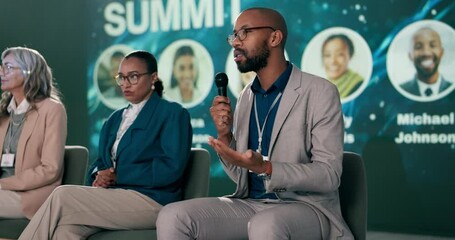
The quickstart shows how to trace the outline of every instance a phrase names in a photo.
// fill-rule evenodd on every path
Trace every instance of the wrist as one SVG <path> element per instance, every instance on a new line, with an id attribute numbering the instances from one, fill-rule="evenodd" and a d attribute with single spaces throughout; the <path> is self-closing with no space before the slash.
<path id="1" fill-rule="evenodd" d="M 262 171 L 257 175 L 265 179 L 270 179 L 272 174 L 272 165 L 270 161 L 266 160 L 264 160 L 262 164 Z"/>
<path id="2" fill-rule="evenodd" d="M 223 134 L 218 134 L 217 138 L 219 138 L 217 139 L 223 142 L 227 145 L 229 145 L 233 137 L 232 132 L 228 131 L 230 132 Z"/>
<path id="3" fill-rule="evenodd" d="M 262 173 L 269 175 L 273 174 L 272 173 L 272 165 L 270 161 L 266 160 L 263 163 L 263 171 Z"/>

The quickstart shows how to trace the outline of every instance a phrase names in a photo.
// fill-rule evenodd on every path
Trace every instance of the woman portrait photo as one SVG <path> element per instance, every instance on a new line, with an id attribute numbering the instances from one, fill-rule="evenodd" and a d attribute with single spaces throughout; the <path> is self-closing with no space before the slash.
<path id="1" fill-rule="evenodd" d="M 191 46 L 183 45 L 177 49 L 174 59 L 172 67 L 171 88 L 167 92 L 168 96 L 182 103 L 186 103 L 191 102 L 195 99 L 199 98 L 201 94 L 197 86 L 198 75 L 199 73 L 198 71 L 197 60 L 195 57 L 194 51 Z"/>
<path id="2" fill-rule="evenodd" d="M 345 34 L 335 34 L 329 36 L 324 42 L 322 46 L 322 61 L 326 73 L 327 79 L 336 85 L 342 99 L 345 98 L 357 90 L 361 85 L 363 81 L 363 77 L 349 68 L 349 63 L 354 53 L 354 47 L 352 41 Z"/>
<path id="3" fill-rule="evenodd" d="M 120 87 L 115 82 L 114 78 L 117 73 L 119 65 L 123 58 L 127 53 L 132 51 L 132 49 L 125 45 L 113 45 L 108 48 L 102 52 L 95 63 L 93 85 L 96 92 L 97 102 L 101 101 L 103 105 L 113 110 L 115 110 L 123 106 L 128 103 L 124 98 Z"/>
<path id="4" fill-rule="evenodd" d="M 367 85 L 372 73 L 373 65 L 373 61 L 371 51 L 366 41 L 356 32 L 348 28 L 334 27 L 325 30 L 317 34 L 308 44 L 305 49 L 302 59 L 301 69 L 305 71 L 325 78 L 329 81 L 336 85 L 340 95 L 341 102 L 344 103 L 352 100 L 362 93 L 362 92 Z M 318 61 L 313 59 L 321 59 Z"/>
<path id="5" fill-rule="evenodd" d="M 205 99 L 209 92 L 214 80 L 214 70 L 212 61 L 210 55 L 204 47 L 198 43 L 192 40 L 179 40 L 169 45 L 162 53 L 159 60 L 160 73 L 164 86 L 164 98 L 177 102 L 188 108 L 196 106 Z"/>

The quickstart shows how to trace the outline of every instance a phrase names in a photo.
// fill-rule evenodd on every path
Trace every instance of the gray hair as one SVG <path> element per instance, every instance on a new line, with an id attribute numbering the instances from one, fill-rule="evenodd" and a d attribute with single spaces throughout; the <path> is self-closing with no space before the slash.
<path id="1" fill-rule="evenodd" d="M 4 50 L 1 56 L 2 61 L 8 55 L 12 55 L 17 62 L 25 79 L 24 82 L 24 93 L 25 97 L 32 107 L 35 107 L 35 103 L 49 97 L 60 102 L 60 93 L 54 85 L 52 72 L 43 56 L 36 50 L 24 47 L 11 47 Z M 5 91 L 2 95 L 0 102 L 0 114 L 7 114 L 7 107 L 12 98 L 12 93 Z"/>

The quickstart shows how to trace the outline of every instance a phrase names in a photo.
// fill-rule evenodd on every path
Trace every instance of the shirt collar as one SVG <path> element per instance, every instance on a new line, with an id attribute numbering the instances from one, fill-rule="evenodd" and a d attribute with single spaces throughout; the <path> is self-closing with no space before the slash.
<path id="1" fill-rule="evenodd" d="M 131 102 L 128 107 L 125 112 L 124 110 L 124 115 L 128 117 L 132 115 L 137 115 L 142 109 L 146 103 L 149 99 L 150 97 L 136 104 L 132 103 Z"/>
<path id="2" fill-rule="evenodd" d="M 439 93 L 439 91 L 442 79 L 441 75 L 440 73 L 435 83 L 431 84 L 428 84 L 424 82 L 419 80 L 417 81 L 419 88 L 420 94 L 423 96 L 425 96 L 425 92 L 429 87 L 432 91 L 433 95 Z"/>
<path id="3" fill-rule="evenodd" d="M 286 69 L 278 78 L 266 92 L 270 92 L 275 90 L 273 89 L 278 89 L 279 92 L 283 92 L 286 86 L 292 71 L 292 66 L 293 65 L 288 62 L 287 63 L 288 65 Z M 260 92 L 265 92 L 262 88 L 259 82 L 258 76 L 256 76 L 251 86 L 251 90 L 255 93 Z"/>
<path id="4" fill-rule="evenodd" d="M 13 97 L 10 102 L 7 108 L 8 113 L 14 112 L 16 114 L 22 114 L 26 112 L 29 108 L 30 107 L 30 103 L 24 98 L 20 104 L 18 105 L 20 106 L 16 106 L 16 101 L 15 103 L 14 97 Z"/>

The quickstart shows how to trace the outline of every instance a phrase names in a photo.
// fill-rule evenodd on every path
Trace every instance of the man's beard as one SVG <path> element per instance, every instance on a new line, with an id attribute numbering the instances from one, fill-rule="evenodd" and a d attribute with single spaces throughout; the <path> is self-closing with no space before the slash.
<path id="1" fill-rule="evenodd" d="M 421 59 L 414 62 L 414 64 L 416 67 L 417 75 L 422 78 L 423 78 L 427 79 L 434 75 L 438 70 L 439 64 L 437 57 L 433 57 L 434 65 L 434 67 L 430 69 L 426 69 L 425 67 L 420 66 Z M 425 79 L 421 79 L 423 80 Z"/>
<path id="2" fill-rule="evenodd" d="M 259 48 L 260 51 L 258 55 L 252 57 L 248 57 L 248 52 L 243 50 L 242 50 L 244 55 L 246 59 L 246 63 L 237 62 L 237 66 L 239 71 L 243 73 L 247 72 L 252 71 L 256 72 L 267 66 L 268 62 L 267 60 L 270 55 L 270 51 L 267 47 L 267 43 L 264 41 L 260 49 Z"/>

